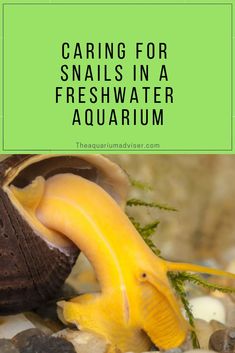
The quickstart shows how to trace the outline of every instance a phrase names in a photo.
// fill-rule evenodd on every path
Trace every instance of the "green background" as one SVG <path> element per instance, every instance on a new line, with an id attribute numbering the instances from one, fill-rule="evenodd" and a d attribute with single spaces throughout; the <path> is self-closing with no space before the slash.
<path id="1" fill-rule="evenodd" d="M 2 87 L 3 99 L 1 153 L 14 152 L 46 152 L 60 151 L 83 152 L 77 148 L 76 142 L 89 143 L 130 143 L 159 144 L 160 148 L 93 150 L 94 152 L 113 153 L 208 153 L 233 153 L 232 92 L 232 3 L 150 3 L 141 4 L 127 3 L 91 3 L 22 3 L 18 2 L 1 4 L 4 9 L 4 42 L 2 48 L 4 79 Z M 128 49 L 126 60 L 101 61 L 92 60 L 94 64 L 107 64 L 111 67 L 117 63 L 123 64 L 126 75 L 121 85 L 133 85 L 129 73 L 135 59 L 131 50 L 134 42 L 167 42 L 168 59 L 164 61 L 143 59 L 140 63 L 159 68 L 161 64 L 166 64 L 170 82 L 160 84 L 174 87 L 174 104 L 161 105 L 164 109 L 164 126 L 72 126 L 73 109 L 79 108 L 77 104 L 55 104 L 55 87 L 65 85 L 77 87 L 79 83 L 60 83 L 60 66 L 68 61 L 61 59 L 61 45 L 65 40 L 72 44 L 79 42 L 125 42 Z M 150 83 L 140 82 L 136 86 L 160 86 L 152 79 Z M 134 108 L 132 104 L 115 105 L 117 111 L 121 108 Z M 94 105 L 93 108 L 112 108 L 112 105 Z M 100 84 L 82 82 L 81 86 L 91 86 Z M 69 64 L 80 64 L 79 60 L 71 59 Z M 152 109 L 155 105 L 151 104 L 139 107 Z M 90 104 L 85 104 L 82 108 L 91 108 Z M 82 65 L 89 63 L 83 59 Z M 110 85 L 120 85 L 113 81 Z"/>

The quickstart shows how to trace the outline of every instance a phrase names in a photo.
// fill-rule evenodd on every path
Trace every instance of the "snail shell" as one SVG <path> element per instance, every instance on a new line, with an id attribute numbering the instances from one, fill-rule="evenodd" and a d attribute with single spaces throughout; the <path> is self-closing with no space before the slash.
<path id="1" fill-rule="evenodd" d="M 0 163 L 0 280 L 0 314 L 15 313 L 32 309 L 55 296 L 69 274 L 77 258 L 79 251 L 71 242 L 67 241 L 67 245 L 62 247 L 48 242 L 43 235 L 38 233 L 16 206 L 8 194 L 9 186 L 23 187 L 29 184 L 39 175 L 47 178 L 60 173 L 72 173 L 88 179 L 100 185 L 124 208 L 129 183 L 126 174 L 114 163 L 100 155 L 13 155 Z"/>

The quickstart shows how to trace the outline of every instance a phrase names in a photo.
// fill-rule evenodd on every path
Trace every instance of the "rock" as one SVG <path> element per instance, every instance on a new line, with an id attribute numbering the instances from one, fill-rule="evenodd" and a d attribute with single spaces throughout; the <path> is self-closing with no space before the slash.
<path id="1" fill-rule="evenodd" d="M 212 333 L 213 333 L 213 329 L 210 324 L 210 323 L 204 320 L 200 319 L 196 319 L 195 321 L 195 325 L 196 333 L 200 346 L 203 349 L 208 349 L 209 339 Z"/>
<path id="2" fill-rule="evenodd" d="M 235 352 L 235 328 L 227 328 L 229 329 L 219 330 L 214 332 L 211 336 L 209 342 L 209 348 L 215 350 L 216 352 L 227 353 L 231 353 Z"/>
<path id="3" fill-rule="evenodd" d="M 29 313 L 25 313 L 26 318 L 32 322 L 35 327 L 42 331 L 47 335 L 50 335 L 62 329 L 63 327 L 63 325 L 58 322 L 58 320 L 54 322 L 54 321 L 48 318 L 43 318 L 37 314 L 33 312 L 27 312 Z"/>
<path id="4" fill-rule="evenodd" d="M 76 353 L 75 349 L 71 343 L 61 338 L 56 337 L 42 336 L 30 336 L 26 342 L 26 345 L 22 348 L 20 349 L 20 353 Z"/>
<path id="5" fill-rule="evenodd" d="M 217 330 L 226 328 L 226 326 L 219 322 L 215 320 L 208 322 L 204 320 L 199 319 L 195 319 L 195 327 L 196 333 L 201 349 L 208 349 L 209 345 L 209 339 L 212 334 Z M 187 347 L 188 346 L 185 347 L 186 349 L 184 349 L 185 344 L 181 347 L 183 347 L 183 351 L 187 350 Z M 188 350 L 191 350 L 192 348 L 191 346 Z M 188 343 L 191 344 L 190 340 Z"/>
<path id="6" fill-rule="evenodd" d="M 90 332 L 65 329 L 53 335 L 57 337 L 61 337 L 71 342 L 75 348 L 77 353 L 90 353 L 91 351 L 91 346 L 92 348 L 92 352 L 99 353 L 106 353 L 106 352 L 108 348 L 108 344 L 102 337 Z"/>
<path id="7" fill-rule="evenodd" d="M 216 320 L 222 323 L 225 323 L 225 309 L 223 304 L 220 300 L 210 296 L 204 296 L 195 298 L 189 300 L 190 306 L 192 307 L 192 311 L 195 318 L 201 319 L 209 322 L 212 320 Z"/>
<path id="8" fill-rule="evenodd" d="M 30 329 L 23 331 L 19 333 L 15 336 L 12 339 L 13 344 L 14 342 L 15 347 L 16 347 L 20 350 L 25 347 L 30 337 L 36 336 L 39 337 L 41 336 L 42 337 L 46 335 L 41 331 L 39 329 L 33 328 L 35 329 Z"/>
<path id="9" fill-rule="evenodd" d="M 3 338 L 10 339 L 20 332 L 28 329 L 35 328 L 35 327 L 23 314 L 19 314 L 17 315 L 5 316 L 1 316 L 0 319 L 0 338 Z"/>
<path id="10" fill-rule="evenodd" d="M 11 341 L 11 340 L 4 339 L 0 339 L 0 352 L 3 353 L 19 353 L 19 350 L 15 347 Z"/>
<path id="11" fill-rule="evenodd" d="M 225 329 L 226 327 L 225 325 L 220 322 L 215 320 L 211 320 L 210 323 L 211 328 L 212 326 L 213 332 L 217 330 Z"/>
<path id="12" fill-rule="evenodd" d="M 227 295 L 222 298 L 225 307 L 226 313 L 226 323 L 227 327 L 235 327 L 235 303 L 233 298 L 230 294 L 230 296 Z"/>

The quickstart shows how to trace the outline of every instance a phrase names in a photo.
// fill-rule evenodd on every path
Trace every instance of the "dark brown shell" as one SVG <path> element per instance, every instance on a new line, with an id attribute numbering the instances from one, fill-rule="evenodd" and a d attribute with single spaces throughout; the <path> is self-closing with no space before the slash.
<path id="1" fill-rule="evenodd" d="M 0 188 L 0 197 L 1 201 L 0 206 L 0 314 L 4 314 L 15 313 L 32 309 L 38 306 L 42 303 L 56 296 L 59 290 L 71 271 L 79 253 L 79 249 L 72 245 L 68 249 L 66 254 L 58 249 L 49 246 L 44 240 L 34 233 L 30 226 L 27 224 L 12 204 L 6 193 Z M 16 155 L 7 159 L 0 164 L 0 176 L 1 184 L 4 180 L 4 174 L 9 166 L 14 166 L 30 156 L 20 155 Z"/>
<path id="2" fill-rule="evenodd" d="M 4 314 L 15 313 L 28 310 L 37 307 L 42 303 L 56 296 L 72 268 L 80 251 L 72 243 L 66 250 L 51 246 L 34 232 L 30 226 L 23 218 L 14 206 L 3 188 L 4 184 L 11 174 L 24 163 L 29 161 L 35 159 L 35 155 L 13 155 L 0 163 L 0 314 Z M 38 175 L 42 175 L 46 178 L 53 175 L 63 172 L 70 172 L 81 175 L 96 182 L 96 179 L 100 179 L 99 170 L 82 159 L 71 156 L 48 156 L 45 155 L 45 159 L 31 165 L 27 166 L 15 177 L 10 182 L 17 186 L 22 187 L 26 185 Z"/>

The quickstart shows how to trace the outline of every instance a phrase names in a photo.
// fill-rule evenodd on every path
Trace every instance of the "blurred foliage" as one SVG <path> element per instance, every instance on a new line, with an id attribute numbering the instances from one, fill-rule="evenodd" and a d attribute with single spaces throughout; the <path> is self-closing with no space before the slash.
<path id="1" fill-rule="evenodd" d="M 141 182 L 141 181 L 133 179 L 128 175 L 129 179 L 130 182 L 132 186 L 138 189 L 143 190 L 148 190 L 150 191 L 154 189 L 149 185 L 149 184 Z"/>

